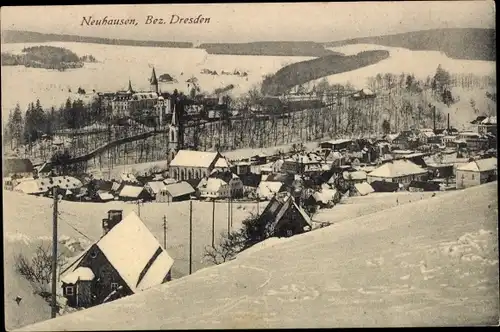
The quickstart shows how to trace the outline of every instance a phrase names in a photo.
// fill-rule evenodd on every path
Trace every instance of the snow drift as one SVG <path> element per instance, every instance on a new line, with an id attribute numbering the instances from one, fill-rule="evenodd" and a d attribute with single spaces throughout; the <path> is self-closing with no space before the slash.
<path id="1" fill-rule="evenodd" d="M 199 271 L 190 276 L 114 302 L 48 321 L 25 327 L 26 331 L 66 330 L 145 329 L 328 327 L 409 326 L 497 324 L 499 311 L 498 284 L 497 182 L 484 185 L 404 205 L 310 232 L 240 257 L 228 263 Z"/>

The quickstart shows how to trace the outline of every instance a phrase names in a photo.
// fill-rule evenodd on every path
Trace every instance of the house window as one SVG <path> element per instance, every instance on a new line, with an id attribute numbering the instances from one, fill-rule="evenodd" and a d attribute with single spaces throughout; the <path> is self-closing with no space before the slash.
<path id="1" fill-rule="evenodd" d="M 111 290 L 113 291 L 117 289 L 118 289 L 119 285 L 120 284 L 116 283 L 112 282 L 111 285 Z"/>
<path id="2" fill-rule="evenodd" d="M 74 294 L 74 287 L 72 286 L 67 286 L 65 289 L 65 291 L 66 295 L 71 296 L 75 295 Z"/>
<path id="3" fill-rule="evenodd" d="M 475 178 L 473 173 L 471 176 L 473 181 Z"/>
<path id="4" fill-rule="evenodd" d="M 293 234 L 292 230 L 287 230 L 286 233 L 288 237 L 292 236 Z"/>
<path id="5" fill-rule="evenodd" d="M 97 256 L 97 252 L 96 251 L 92 251 L 90 254 L 91 258 L 96 258 Z"/>

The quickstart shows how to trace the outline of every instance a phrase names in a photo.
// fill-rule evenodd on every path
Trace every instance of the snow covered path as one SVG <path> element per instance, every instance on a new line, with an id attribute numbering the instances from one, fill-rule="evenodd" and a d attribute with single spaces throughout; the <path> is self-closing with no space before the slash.
<path id="1" fill-rule="evenodd" d="M 121 300 L 23 328 L 32 331 L 84 330 L 117 329 L 121 330 L 140 329 L 328 327 L 409 326 L 497 324 L 499 308 L 498 290 L 498 223 L 497 182 L 439 196 L 357 218 L 355 224 L 344 222 L 308 233 L 240 257 L 226 264 L 201 270 L 193 275 Z"/>

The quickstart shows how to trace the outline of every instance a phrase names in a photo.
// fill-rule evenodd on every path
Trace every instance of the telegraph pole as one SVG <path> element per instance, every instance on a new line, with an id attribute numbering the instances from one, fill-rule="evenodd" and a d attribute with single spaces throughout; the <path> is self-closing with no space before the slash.
<path id="1" fill-rule="evenodd" d="M 167 240 L 167 219 L 166 215 L 164 215 L 163 219 L 163 223 L 164 239 L 164 248 L 166 251 L 167 247 L 166 248 Z"/>
<path id="2" fill-rule="evenodd" d="M 140 200 L 137 200 L 138 214 L 139 218 L 140 216 Z"/>
<path id="3" fill-rule="evenodd" d="M 190 238 L 189 239 L 189 274 L 193 273 L 192 272 L 192 201 L 190 201 L 190 211 L 189 220 L 190 230 L 189 234 Z"/>
<path id="4" fill-rule="evenodd" d="M 57 279 L 57 245 L 58 244 L 57 237 L 57 231 L 58 203 L 57 186 L 53 188 L 53 225 L 52 248 L 52 285 L 51 308 L 51 318 L 55 318 L 57 313 L 57 307 L 56 309 L 57 303 L 56 299 Z"/>
<path id="5" fill-rule="evenodd" d="M 215 248 L 214 237 L 215 239 L 215 199 L 213 199 L 212 210 L 212 247 Z"/>
<path id="6" fill-rule="evenodd" d="M 230 234 L 230 198 L 228 198 L 228 225 L 227 223 L 228 229 L 228 238 Z"/>

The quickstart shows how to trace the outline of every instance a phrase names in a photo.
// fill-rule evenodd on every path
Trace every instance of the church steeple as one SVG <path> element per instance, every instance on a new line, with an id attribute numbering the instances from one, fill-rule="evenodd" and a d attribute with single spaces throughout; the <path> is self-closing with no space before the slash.
<path id="1" fill-rule="evenodd" d="M 153 66 L 151 77 L 149 81 L 150 81 L 150 87 L 151 91 L 158 93 L 158 82 L 155 71 L 155 69 Z"/>
<path id="2" fill-rule="evenodd" d="M 134 92 L 131 84 L 131 80 L 129 79 L 128 89 L 127 92 L 132 93 Z"/>

